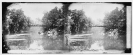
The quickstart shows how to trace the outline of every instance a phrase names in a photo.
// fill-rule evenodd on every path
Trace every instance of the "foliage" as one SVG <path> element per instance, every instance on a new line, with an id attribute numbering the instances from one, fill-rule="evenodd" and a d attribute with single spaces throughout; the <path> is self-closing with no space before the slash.
<path id="1" fill-rule="evenodd" d="M 106 26 L 105 30 L 106 32 L 110 30 L 111 29 L 118 29 L 118 33 L 121 34 L 126 34 L 126 17 L 125 8 L 124 8 L 120 10 L 119 11 L 117 7 L 116 9 L 111 12 L 110 13 L 106 15 L 104 22 L 105 27 Z"/>
<path id="2" fill-rule="evenodd" d="M 121 50 L 125 48 L 126 46 L 125 47 L 126 43 L 126 14 L 125 7 L 120 10 L 117 8 L 113 10 L 113 11 L 106 15 L 104 20 L 104 24 L 106 27 L 105 28 L 105 32 L 107 32 L 107 33 L 111 31 L 117 30 L 118 32 L 118 36 L 117 34 L 118 38 L 116 39 L 111 39 L 107 36 L 103 39 L 105 39 L 104 42 L 105 49 L 116 49 Z M 110 36 L 113 37 L 115 36 Z"/>
<path id="3" fill-rule="evenodd" d="M 85 15 L 83 10 L 71 10 L 70 14 L 72 21 L 73 19 L 74 24 L 71 25 L 71 32 L 72 34 L 76 34 L 87 33 L 87 32 L 90 27 L 92 23 L 89 17 L 88 19 Z"/>
<path id="4" fill-rule="evenodd" d="M 55 8 L 51 10 L 51 11 L 46 13 L 43 18 L 42 20 L 43 22 L 44 27 L 43 25 L 44 29 L 44 31 L 47 31 L 52 29 L 57 28 L 57 32 L 61 32 L 59 33 L 63 32 L 64 28 L 64 18 L 62 12 L 62 10 L 57 8 L 56 6 Z"/>
<path id="5" fill-rule="evenodd" d="M 29 18 L 25 16 L 22 10 L 17 10 L 13 9 L 11 10 L 7 10 L 6 18 L 6 22 L 4 23 L 7 25 L 5 25 L 8 31 L 9 33 L 10 31 L 10 34 L 18 33 L 22 33 L 20 32 L 23 31 L 27 30 L 28 27 L 30 23 Z"/>
<path id="6" fill-rule="evenodd" d="M 68 9 L 67 14 L 68 15 L 64 14 L 63 9 L 58 9 L 56 6 L 55 8 L 51 10 L 51 11 L 46 13 L 45 15 L 44 13 L 43 21 L 44 27 L 44 31 L 46 31 L 56 28 L 58 33 L 64 33 L 64 31 L 68 28 L 65 28 L 69 26 L 68 25 L 72 26 L 69 28 L 72 30 L 70 30 L 72 34 L 79 34 L 84 32 L 82 31 L 87 31 L 88 29 L 89 26 L 90 28 L 91 23 L 89 19 L 90 18 L 88 18 L 85 16 L 83 11 L 81 10 L 69 10 Z M 68 24 L 69 23 L 71 24 Z"/>

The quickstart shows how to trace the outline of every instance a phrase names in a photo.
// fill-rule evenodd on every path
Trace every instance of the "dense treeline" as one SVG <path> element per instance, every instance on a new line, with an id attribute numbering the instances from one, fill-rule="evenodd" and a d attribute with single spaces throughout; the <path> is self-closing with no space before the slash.
<path id="1" fill-rule="evenodd" d="M 4 29 L 8 31 L 8 34 L 11 34 L 20 33 L 24 31 L 28 30 L 28 29 L 30 22 L 29 17 L 26 17 L 23 12 L 23 11 L 19 9 L 17 10 L 14 9 L 10 10 L 8 9 L 6 13 L 6 19 L 5 17 L 6 20 L 3 24 L 3 26 L 7 29 Z"/>

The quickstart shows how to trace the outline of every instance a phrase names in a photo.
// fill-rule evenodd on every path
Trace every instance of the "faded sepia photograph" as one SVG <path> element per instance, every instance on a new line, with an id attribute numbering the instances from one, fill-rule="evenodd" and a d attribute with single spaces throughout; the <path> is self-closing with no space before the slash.
<path id="1" fill-rule="evenodd" d="M 131 45 L 132 37 L 132 27 L 132 10 L 131 6 L 132 2 L 2 2 L 2 53 L 5 54 L 23 54 L 28 53 L 49 54 L 72 54 L 83 53 L 81 54 L 88 53 L 86 54 L 94 53 L 92 54 L 99 53 L 105 54 L 116 53 L 114 54 L 123 53 L 131 53 L 131 49 L 132 43 Z"/>

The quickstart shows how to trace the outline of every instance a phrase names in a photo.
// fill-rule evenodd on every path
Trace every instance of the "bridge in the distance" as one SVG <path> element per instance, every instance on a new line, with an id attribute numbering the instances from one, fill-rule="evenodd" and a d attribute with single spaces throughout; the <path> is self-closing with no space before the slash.
<path id="1" fill-rule="evenodd" d="M 31 26 L 46 26 L 44 25 L 38 25 L 34 24 L 36 25 L 28 25 Z"/>
<path id="2" fill-rule="evenodd" d="M 92 27 L 107 27 L 103 25 L 91 25 L 93 26 L 89 26 Z M 44 25 L 39 25 L 41 24 L 37 25 L 39 24 L 35 25 L 37 24 L 33 25 L 35 24 L 29 26 L 46 26 Z"/>

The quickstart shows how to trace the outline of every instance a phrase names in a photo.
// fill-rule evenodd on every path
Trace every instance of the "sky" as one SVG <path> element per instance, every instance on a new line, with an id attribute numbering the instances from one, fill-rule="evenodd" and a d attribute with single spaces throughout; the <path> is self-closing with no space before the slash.
<path id="1" fill-rule="evenodd" d="M 45 13 L 50 11 L 52 9 L 56 7 L 61 8 L 62 6 L 62 4 L 60 3 L 15 3 L 11 5 L 7 8 L 10 9 L 22 9 L 23 10 L 25 15 L 28 17 L 30 17 L 30 18 L 34 23 L 38 24 L 42 24 L 42 23 L 37 21 L 41 20 Z"/>
<path id="2" fill-rule="evenodd" d="M 122 9 L 123 5 L 119 4 L 103 3 L 74 3 L 76 4 L 72 4 L 69 8 L 71 10 L 77 9 L 78 10 L 83 10 L 84 11 L 86 16 L 91 18 L 92 21 L 94 25 L 103 25 L 103 20 L 105 16 L 105 14 L 110 12 L 116 8 L 117 7 L 119 8 L 117 9 Z"/>
<path id="3" fill-rule="evenodd" d="M 93 24 L 97 25 L 101 25 L 104 23 L 102 22 L 105 16 L 105 14 L 113 10 L 114 10 L 117 6 L 119 10 L 120 9 L 124 6 L 120 4 L 103 3 L 74 3 L 70 5 L 69 9 L 72 10 L 76 9 L 79 10 L 83 10 L 84 11 L 86 16 L 91 18 L 91 19 L 93 23 Z M 44 15 L 44 13 L 48 12 L 55 7 L 56 7 L 60 8 L 64 5 L 60 3 L 15 3 L 13 4 L 7 8 L 10 9 L 22 9 L 23 10 L 25 15 L 29 17 L 30 17 L 30 18 L 34 23 L 38 24 L 42 24 L 42 23 L 37 21 L 41 20 Z"/>

